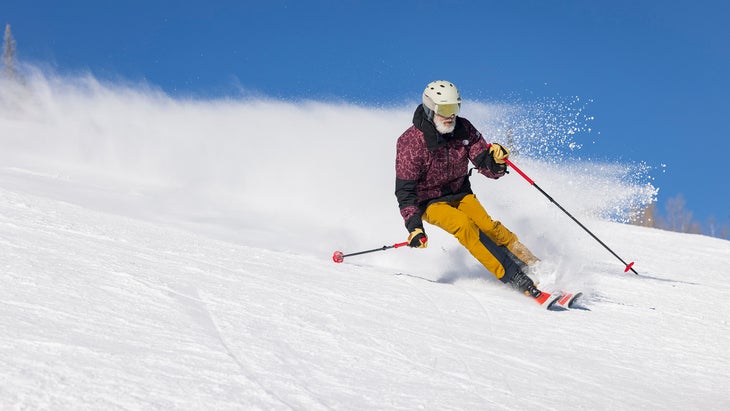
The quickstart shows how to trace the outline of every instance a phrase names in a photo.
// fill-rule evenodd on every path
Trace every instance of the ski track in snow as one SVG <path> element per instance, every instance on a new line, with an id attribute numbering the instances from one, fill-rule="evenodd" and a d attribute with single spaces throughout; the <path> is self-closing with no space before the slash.
<path id="1" fill-rule="evenodd" d="M 560 409 L 568 399 L 572 407 L 603 409 L 642 408 L 721 408 L 728 403 L 728 334 L 726 284 L 720 279 L 730 255 L 726 241 L 605 223 L 614 242 L 629 237 L 645 247 L 636 254 L 654 256 L 639 266 L 647 270 L 642 277 L 617 273 L 616 264 L 595 251 L 596 291 L 587 296 L 588 311 L 548 312 L 486 277 L 439 283 L 372 267 L 330 263 L 326 258 L 290 255 L 218 241 L 175 228 L 86 209 L 77 205 L 2 189 L 0 193 L 0 244 L 3 255 L 0 344 L 3 348 L 0 396 L 6 409 Z M 686 254 L 679 261 L 666 261 L 679 240 Z"/>

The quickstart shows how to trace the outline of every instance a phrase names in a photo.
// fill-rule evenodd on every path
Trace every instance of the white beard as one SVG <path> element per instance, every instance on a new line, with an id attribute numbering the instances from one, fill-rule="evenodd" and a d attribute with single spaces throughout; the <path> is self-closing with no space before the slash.
<path id="1" fill-rule="evenodd" d="M 448 134 L 453 132 L 455 128 L 455 119 L 449 123 L 447 123 L 441 119 L 437 116 L 434 116 L 434 124 L 437 130 L 440 134 Z"/>

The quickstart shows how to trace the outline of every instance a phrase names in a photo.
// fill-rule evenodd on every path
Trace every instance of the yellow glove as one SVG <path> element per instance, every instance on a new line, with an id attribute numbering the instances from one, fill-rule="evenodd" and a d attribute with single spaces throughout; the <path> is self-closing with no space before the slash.
<path id="1" fill-rule="evenodd" d="M 492 143 L 489 149 L 489 151 L 496 163 L 503 164 L 505 163 L 505 159 L 509 158 L 509 150 L 503 146 L 497 143 Z"/>
<path id="2" fill-rule="evenodd" d="M 416 228 L 409 234 L 408 241 L 410 247 L 419 248 L 427 248 L 428 239 L 422 228 Z"/>

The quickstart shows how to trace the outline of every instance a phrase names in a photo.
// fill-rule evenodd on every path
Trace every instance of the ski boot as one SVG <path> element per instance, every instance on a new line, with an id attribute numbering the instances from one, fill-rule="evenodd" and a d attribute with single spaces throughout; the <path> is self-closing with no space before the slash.
<path id="1" fill-rule="evenodd" d="M 520 271 L 517 271 L 508 282 L 514 288 L 528 296 L 538 299 L 542 293 L 536 286 L 534 283 L 527 275 Z"/>

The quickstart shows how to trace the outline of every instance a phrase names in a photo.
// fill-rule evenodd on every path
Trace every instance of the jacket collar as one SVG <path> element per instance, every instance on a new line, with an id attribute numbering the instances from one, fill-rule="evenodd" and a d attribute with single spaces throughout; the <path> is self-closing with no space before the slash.
<path id="1" fill-rule="evenodd" d="M 460 117 L 456 116 L 456 125 L 454 131 L 448 134 L 441 134 L 437 131 L 435 125 L 427 117 L 422 104 L 420 104 L 416 109 L 413 116 L 413 125 L 424 134 L 426 145 L 429 151 L 433 151 L 445 145 L 451 140 L 455 138 L 463 139 L 466 138 L 466 130 Z"/>

